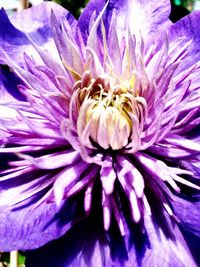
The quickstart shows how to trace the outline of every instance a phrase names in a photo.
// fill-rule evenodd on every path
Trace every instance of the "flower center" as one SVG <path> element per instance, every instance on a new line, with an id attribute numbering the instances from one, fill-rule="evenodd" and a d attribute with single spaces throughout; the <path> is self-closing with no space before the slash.
<path id="1" fill-rule="evenodd" d="M 130 142 L 132 135 L 132 131 L 138 131 L 137 126 L 136 128 L 134 117 L 138 119 L 141 117 L 141 110 L 134 94 L 134 88 L 131 88 L 132 82 L 128 83 L 124 85 L 118 84 L 109 77 L 100 77 L 96 79 L 92 78 L 89 72 L 84 74 L 81 80 L 76 83 L 73 89 L 76 91 L 76 106 L 78 110 L 77 119 L 77 131 L 81 141 L 86 147 L 93 148 L 97 145 L 105 149 L 119 150 L 125 148 Z"/>
<path id="2" fill-rule="evenodd" d="M 101 93 L 97 96 L 88 100 L 90 104 L 86 112 L 86 117 L 85 119 L 86 125 L 90 125 L 90 137 L 98 144 L 105 149 L 112 148 L 110 149 L 116 150 L 120 149 L 127 145 L 131 133 L 132 123 L 125 106 L 126 101 L 125 97 L 113 94 L 109 92 L 110 93 Z"/>

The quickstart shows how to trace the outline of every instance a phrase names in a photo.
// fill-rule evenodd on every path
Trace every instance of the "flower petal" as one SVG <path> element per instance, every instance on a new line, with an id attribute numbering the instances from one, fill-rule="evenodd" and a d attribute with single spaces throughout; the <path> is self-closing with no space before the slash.
<path id="1" fill-rule="evenodd" d="M 54 241 L 39 249 L 27 252 L 26 265 L 28 267 L 42 267 L 46 266 L 51 267 L 85 267 L 92 266 L 105 267 L 109 266 L 119 267 L 123 266 L 125 267 L 140 266 L 144 267 L 149 266 L 175 266 L 179 267 L 188 266 L 194 267 L 197 266 L 194 261 L 192 261 L 190 253 L 177 227 L 175 227 L 173 231 L 176 236 L 176 242 L 168 237 L 168 239 L 162 230 L 158 228 L 157 231 L 150 217 L 146 217 L 145 221 L 148 231 L 146 235 L 144 234 L 139 237 L 138 229 L 135 225 L 135 231 L 133 228 L 133 235 L 136 233 L 138 240 L 129 238 L 129 243 L 124 242 L 117 232 L 109 233 L 106 237 L 99 226 L 97 218 L 89 219 L 75 226 L 65 236 L 58 240 Z"/>
<path id="2" fill-rule="evenodd" d="M 141 33 L 144 38 L 148 38 L 151 33 L 152 36 L 158 34 L 159 31 L 163 31 L 171 24 L 168 18 L 170 11 L 170 2 L 167 0 L 158 1 L 146 0 L 145 1 L 141 0 L 140 1 L 134 0 L 110 0 L 104 15 L 104 23 L 107 29 L 109 29 L 113 14 L 116 20 L 116 24 L 118 29 L 118 33 L 122 32 L 123 33 L 127 32 L 127 27 L 129 27 L 132 33 L 136 35 Z M 93 15 L 98 16 L 107 2 L 106 0 L 91 0 L 87 6 L 84 10 L 78 22 L 78 24 L 86 40 L 89 33 L 89 29 L 91 26 L 92 21 L 90 19 Z"/>
<path id="3" fill-rule="evenodd" d="M 0 62 L 5 62 L 6 60 L 4 54 L 5 53 L 10 57 L 17 63 L 23 66 L 24 64 L 23 54 L 25 52 L 39 62 L 42 62 L 39 54 L 36 50 L 36 46 L 41 47 L 46 50 L 56 60 L 59 58 L 58 53 L 55 53 L 56 51 L 55 45 L 53 41 L 51 29 L 51 22 L 50 18 L 51 10 L 54 10 L 58 17 L 64 17 L 70 21 L 72 25 L 75 21 L 72 16 L 65 9 L 58 5 L 51 3 L 45 3 L 40 5 L 35 6 L 31 9 L 28 9 L 21 12 L 17 12 L 13 17 L 9 18 L 8 17 L 3 9 L 0 10 L 0 44 L 1 48 L 0 55 Z M 44 61 L 44 52 L 42 56 Z M 50 58 L 49 63 L 50 65 Z"/>
<path id="4" fill-rule="evenodd" d="M 175 215 L 179 218 L 180 222 L 181 230 L 190 248 L 193 255 L 198 263 L 198 267 L 200 264 L 200 249 L 199 245 L 200 239 L 200 230 L 199 226 L 200 210 L 200 200 L 198 195 L 195 196 L 197 197 L 185 197 L 185 199 L 181 198 L 175 198 L 172 202 L 173 207 Z"/>
<path id="5" fill-rule="evenodd" d="M 1 102 L 4 101 L 8 101 L 14 98 L 14 99 L 22 101 L 26 101 L 26 99 L 20 92 L 16 86 L 22 83 L 18 77 L 12 72 L 8 69 L 10 68 L 6 66 L 2 66 L 0 70 L 0 82 Z"/>
<path id="6" fill-rule="evenodd" d="M 189 48 L 188 55 L 184 59 L 184 64 L 180 64 L 181 67 L 178 70 L 178 72 L 189 69 L 194 64 L 199 61 L 200 55 L 200 50 L 199 46 L 200 36 L 198 29 L 198 27 L 200 19 L 200 11 L 195 11 L 197 12 L 193 12 L 189 15 L 183 18 L 179 21 L 171 26 L 169 29 L 168 37 L 170 43 L 176 40 L 180 40 L 182 44 L 182 46 L 188 42 L 189 41 L 191 42 Z M 195 81 L 193 78 L 192 80 L 192 84 L 195 88 L 195 85 L 198 80 L 198 76 L 194 75 Z"/>
<path id="7" fill-rule="evenodd" d="M 71 226 L 71 220 L 75 211 L 74 204 L 70 203 L 66 204 L 63 213 L 59 212 L 55 204 L 45 202 L 36 208 L 36 209 L 32 206 L 28 206 L 21 209 L 11 210 L 5 207 L 0 209 L 0 246 L 1 250 L 6 251 L 21 249 L 31 249 L 39 247 L 50 241 L 59 237 L 63 235 Z M 65 221 L 61 222 L 64 212 L 65 214 Z"/>

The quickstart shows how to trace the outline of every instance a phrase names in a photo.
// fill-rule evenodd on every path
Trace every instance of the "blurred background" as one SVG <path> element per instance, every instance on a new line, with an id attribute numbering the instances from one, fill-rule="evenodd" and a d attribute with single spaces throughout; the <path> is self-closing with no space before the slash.
<path id="1" fill-rule="evenodd" d="M 170 13 L 170 18 L 173 22 L 177 21 L 188 14 L 194 10 L 200 10 L 200 0 L 171 0 L 172 8 L 171 15 Z M 41 3 L 49 0 L 0 0 L 0 8 L 4 7 L 9 15 L 12 15 L 13 13 L 21 10 Z M 22 252 L 12 251 L 14 252 L 8 253 L 0 252 L 0 267 L 25 267 L 24 263 L 25 259 L 24 253 Z M 61 5 L 71 12 L 77 19 L 89 0 L 51 0 Z"/>

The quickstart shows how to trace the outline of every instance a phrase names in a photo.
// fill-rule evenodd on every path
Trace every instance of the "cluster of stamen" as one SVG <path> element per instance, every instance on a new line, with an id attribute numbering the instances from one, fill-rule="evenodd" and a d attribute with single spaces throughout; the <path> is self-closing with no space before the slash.
<path id="1" fill-rule="evenodd" d="M 124 85 L 118 84 L 109 77 L 104 76 L 94 79 L 89 72 L 86 72 L 81 79 L 75 85 L 73 89 L 76 95 L 77 125 L 77 131 L 80 139 L 83 145 L 90 148 L 94 148 L 95 143 L 102 148 L 105 149 L 119 150 L 127 147 L 131 139 L 133 130 L 137 130 L 134 126 L 134 117 L 139 120 L 140 116 L 140 110 L 137 104 L 137 98 L 135 95 L 134 88 L 131 88 L 131 85 Z"/>

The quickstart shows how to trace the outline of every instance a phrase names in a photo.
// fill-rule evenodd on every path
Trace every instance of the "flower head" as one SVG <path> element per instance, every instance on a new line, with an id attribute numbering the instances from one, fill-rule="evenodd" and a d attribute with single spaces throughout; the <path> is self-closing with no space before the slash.
<path id="1" fill-rule="evenodd" d="M 5 228 L 5 220 L 9 220 L 10 227 L 8 232 L 3 231 L 1 245 L 3 250 L 37 248 L 65 234 L 68 243 L 81 229 L 81 244 L 74 244 L 76 251 L 66 248 L 66 266 L 138 266 L 158 266 L 161 261 L 167 266 L 197 266 L 191 254 L 194 248 L 191 244 L 187 245 L 182 232 L 184 227 L 193 227 L 199 231 L 197 219 L 198 209 L 194 209 L 194 221 L 187 222 L 184 215 L 180 213 L 180 207 L 190 205 L 194 195 L 198 201 L 200 185 L 199 178 L 200 141 L 198 132 L 200 106 L 199 101 L 199 71 L 198 31 L 196 27 L 200 14 L 194 13 L 176 24 L 172 24 L 168 19 L 170 9 L 168 1 L 103 1 L 92 0 L 88 5 L 78 21 L 60 7 L 49 2 L 22 12 L 9 19 L 2 9 L 0 13 L 0 61 L 2 65 L 1 73 L 0 128 L 0 156 L 3 161 L 0 174 L 0 203 L 3 209 L 1 219 Z M 13 233 L 13 216 L 18 215 L 17 231 Z"/>

